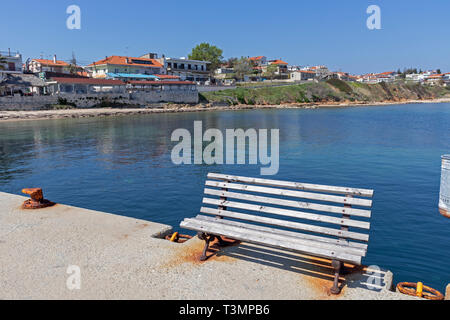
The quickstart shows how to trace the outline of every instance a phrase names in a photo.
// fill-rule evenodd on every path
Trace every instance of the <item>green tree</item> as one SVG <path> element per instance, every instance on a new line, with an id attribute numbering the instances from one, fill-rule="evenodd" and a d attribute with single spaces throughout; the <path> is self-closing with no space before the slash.
<path id="1" fill-rule="evenodd" d="M 201 43 L 192 49 L 192 53 L 188 55 L 189 59 L 206 61 L 210 61 L 209 70 L 212 74 L 219 67 L 222 62 L 223 58 L 222 53 L 223 55 L 223 50 L 222 50 L 215 46 L 208 43 Z"/>
<path id="2" fill-rule="evenodd" d="M 232 68 L 234 68 L 235 64 L 239 61 L 239 59 L 235 57 L 233 57 L 229 58 L 225 63 L 227 64 L 227 67 Z"/>
<path id="3" fill-rule="evenodd" d="M 237 60 L 234 64 L 234 70 L 235 74 L 238 79 L 244 80 L 244 76 L 252 73 L 253 70 L 251 62 L 247 59 L 249 58 L 242 57 L 241 58 Z"/>
<path id="4" fill-rule="evenodd" d="M 278 66 L 274 64 L 270 64 L 272 65 L 267 66 L 266 70 L 263 75 L 271 80 L 273 80 L 273 79 L 275 75 L 278 70 Z"/>
<path id="5" fill-rule="evenodd" d="M 437 69 L 437 74 L 441 74 L 441 69 Z"/>

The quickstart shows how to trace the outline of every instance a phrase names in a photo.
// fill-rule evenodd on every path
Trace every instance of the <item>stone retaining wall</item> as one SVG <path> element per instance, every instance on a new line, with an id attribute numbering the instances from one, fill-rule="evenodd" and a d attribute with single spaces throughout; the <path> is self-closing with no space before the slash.
<path id="1" fill-rule="evenodd" d="M 19 111 L 46 109 L 49 105 L 60 104 L 60 98 L 68 102 L 74 104 L 79 108 L 90 108 L 100 104 L 107 105 L 120 105 L 138 107 L 143 107 L 151 104 L 163 102 L 184 103 L 189 104 L 194 103 L 198 103 L 198 92 L 190 90 L 182 90 L 165 91 L 143 92 L 116 94 L 64 94 L 52 96 L 13 96 L 0 97 L 0 111 L 10 110 Z"/>

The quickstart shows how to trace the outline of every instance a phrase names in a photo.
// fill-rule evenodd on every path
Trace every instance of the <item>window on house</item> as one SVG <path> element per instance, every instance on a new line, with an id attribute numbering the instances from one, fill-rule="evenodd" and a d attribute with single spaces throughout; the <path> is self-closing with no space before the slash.
<path id="1" fill-rule="evenodd" d="M 174 68 L 177 69 L 178 68 L 178 64 L 176 63 L 174 63 Z"/>
<path id="2" fill-rule="evenodd" d="M 180 64 L 180 69 L 184 69 L 184 67 L 185 69 L 184 64 Z"/>
<path id="3" fill-rule="evenodd" d="M 188 69 L 191 70 L 192 68 L 191 64 L 188 64 Z"/>

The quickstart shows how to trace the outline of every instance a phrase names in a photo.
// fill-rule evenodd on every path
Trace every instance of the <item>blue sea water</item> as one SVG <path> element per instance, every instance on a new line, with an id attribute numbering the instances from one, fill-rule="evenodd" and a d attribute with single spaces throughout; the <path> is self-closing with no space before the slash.
<path id="1" fill-rule="evenodd" d="M 368 255 L 363 262 L 368 265 L 375 264 L 394 272 L 395 281 L 421 281 L 442 291 L 450 279 L 450 220 L 438 214 L 438 204 L 441 155 L 450 153 L 450 104 L 417 104 L 376 107 L 227 111 L 163 114 L 85 119 L 47 120 L 0 123 L 0 191 L 20 194 L 21 188 L 40 186 L 51 201 L 169 224 L 177 227 L 183 218 L 196 215 L 200 207 L 204 182 L 208 171 L 258 177 L 260 173 L 260 165 L 173 165 L 170 155 L 175 143 L 170 141 L 171 132 L 178 128 L 186 128 L 192 131 L 194 120 L 202 120 L 204 128 L 244 128 L 280 128 L 280 166 L 278 174 L 270 178 L 312 183 L 375 189 L 375 193 Z"/>

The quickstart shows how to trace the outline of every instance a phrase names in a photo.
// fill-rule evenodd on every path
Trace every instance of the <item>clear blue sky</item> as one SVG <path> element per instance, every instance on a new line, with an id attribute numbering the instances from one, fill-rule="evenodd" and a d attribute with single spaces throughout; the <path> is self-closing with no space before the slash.
<path id="1" fill-rule="evenodd" d="M 392 70 L 405 67 L 416 67 L 424 69 L 440 68 L 444 71 L 450 72 L 450 0 L 419 1 L 415 0 L 359 0 L 271 1 L 235 0 L 219 1 L 207 0 L 178 1 L 134 0 L 122 1 L 88 0 L 54 0 L 28 1 L 2 1 L 0 12 L 0 50 L 18 50 L 26 57 L 38 58 L 42 54 L 47 57 L 57 54 L 58 59 L 69 60 L 73 51 L 81 64 L 87 64 L 110 55 L 123 55 L 138 56 L 148 52 L 155 52 L 175 57 L 186 56 L 195 45 L 202 42 L 209 42 L 223 49 L 224 57 L 265 55 L 270 58 L 281 58 L 290 64 L 305 65 L 327 64 L 332 70 L 347 71 L 354 74 Z M 82 15 L 81 30 L 67 30 L 66 25 L 66 8 L 72 4 L 80 5 Z M 366 8 L 373 3 L 381 7 L 382 29 L 370 31 L 366 26 Z"/>

